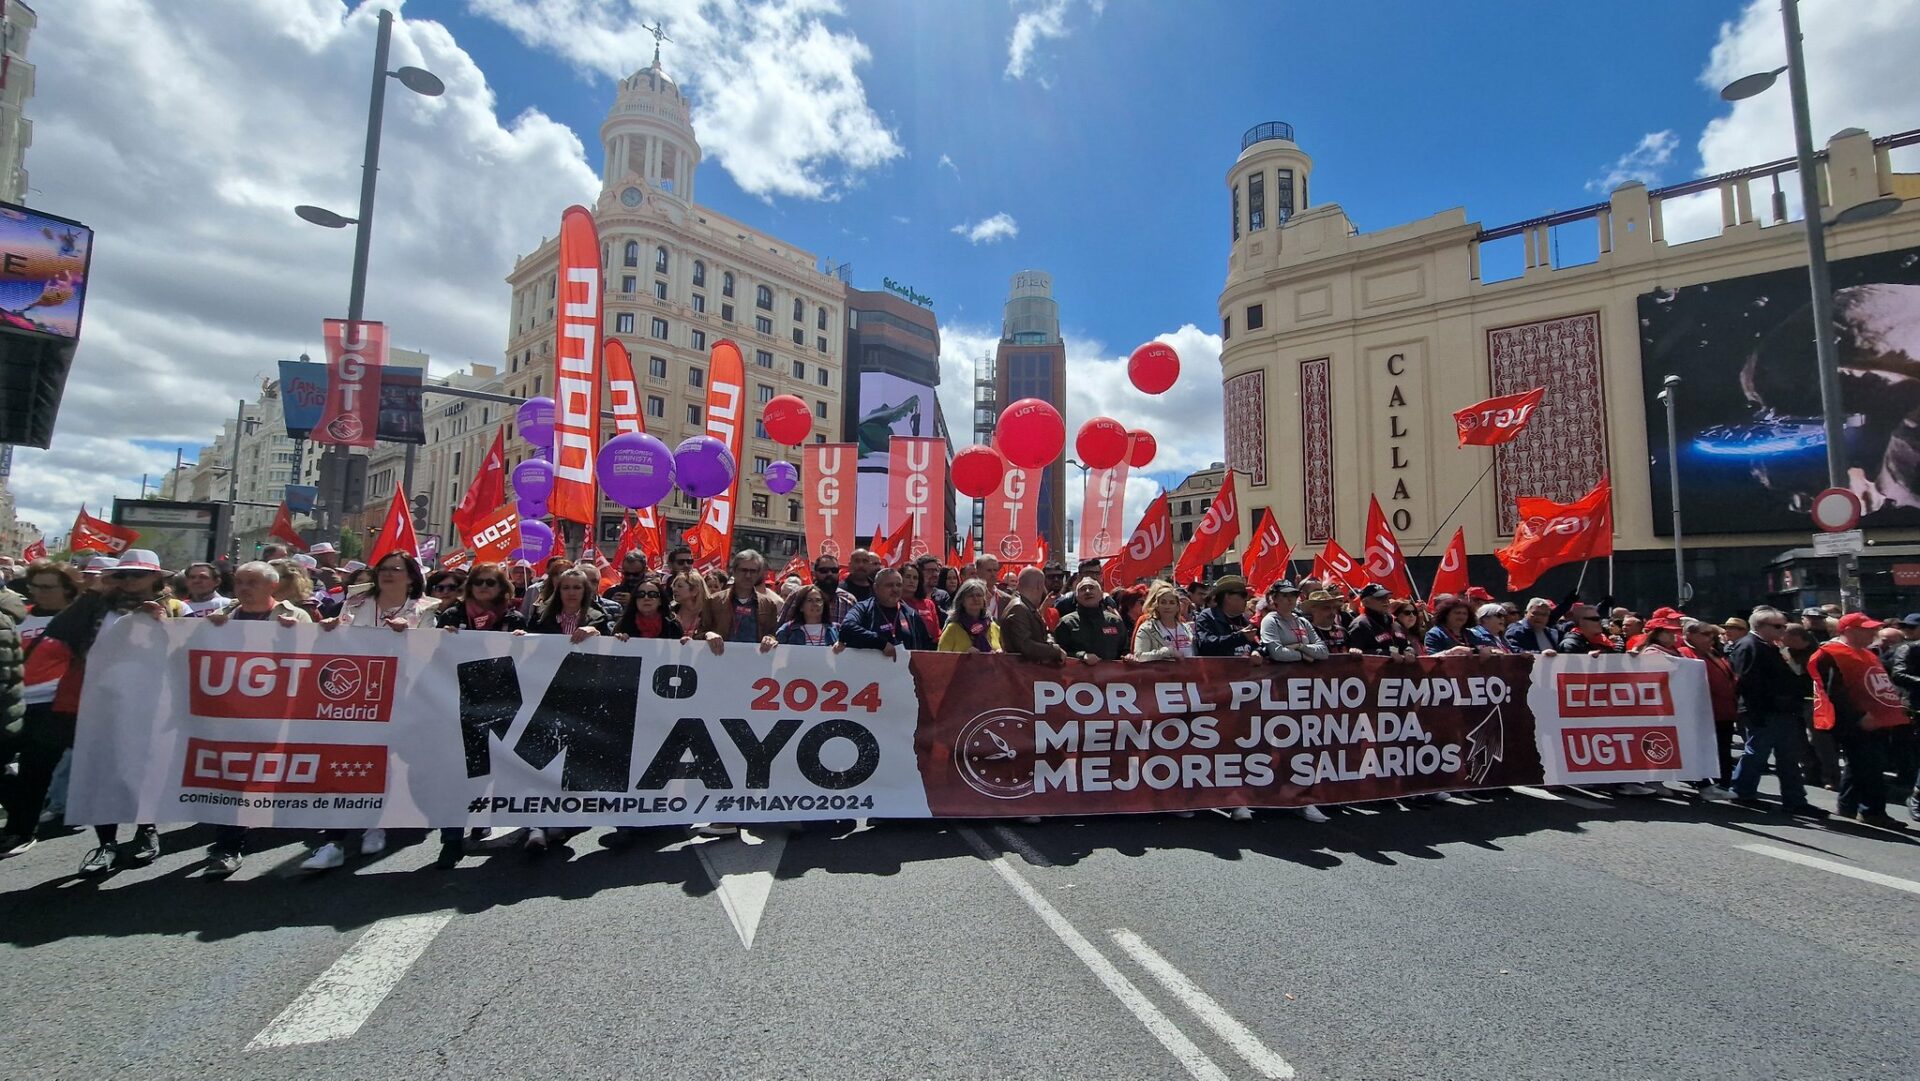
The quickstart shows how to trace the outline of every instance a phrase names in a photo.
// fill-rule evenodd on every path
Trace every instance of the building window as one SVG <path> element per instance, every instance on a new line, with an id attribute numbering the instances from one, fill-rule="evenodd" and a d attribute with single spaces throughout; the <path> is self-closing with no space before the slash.
<path id="1" fill-rule="evenodd" d="M 690 387 L 698 388 L 704 386 L 705 373 L 705 369 L 695 366 L 690 366 L 687 371 L 687 380 Z"/>
<path id="2" fill-rule="evenodd" d="M 1264 325 L 1264 304 L 1255 304 L 1247 306 L 1246 313 L 1245 326 L 1248 331 L 1252 331 L 1262 329 Z"/>
<path id="3" fill-rule="evenodd" d="M 668 282 L 656 279 L 653 286 L 653 292 L 656 299 L 660 301 L 665 301 L 668 297 Z"/>
<path id="4" fill-rule="evenodd" d="M 1232 240 L 1237 241 L 1240 236 L 1240 194 L 1239 187 L 1236 183 L 1232 189 Z"/>
<path id="5" fill-rule="evenodd" d="M 755 355 L 756 363 L 760 367 L 770 369 L 774 367 L 774 359 L 773 355 L 770 351 L 762 350 L 758 350 Z"/>
<path id="6" fill-rule="evenodd" d="M 752 517 L 763 519 L 769 517 L 769 497 L 764 494 L 753 494 L 752 499 Z"/>
<path id="7" fill-rule="evenodd" d="M 795 322 L 803 322 L 805 317 L 804 314 L 805 302 L 803 298 L 797 297 L 794 299 L 793 312 L 793 318 Z"/>
<path id="8" fill-rule="evenodd" d="M 816 338 L 816 347 L 817 351 L 824 354 L 828 352 L 828 339 L 822 335 Z"/>
<path id="9" fill-rule="evenodd" d="M 533 386 L 533 391 L 535 396 L 540 395 L 542 388 L 542 376 L 535 375 Z"/>
<path id="10" fill-rule="evenodd" d="M 694 312 L 699 313 L 705 313 L 707 309 L 704 295 L 695 293 L 691 297 L 691 305 Z"/>
<path id="11" fill-rule="evenodd" d="M 1191 515 L 1192 511 L 1191 501 L 1183 500 L 1180 504 L 1179 514 L 1183 516 Z"/>
<path id="12" fill-rule="evenodd" d="M 646 415 L 650 418 L 663 420 L 665 413 L 665 400 L 657 396 L 647 396 Z"/>
<path id="13" fill-rule="evenodd" d="M 768 318 L 764 316 L 756 316 L 755 326 L 758 332 L 762 334 L 771 335 L 772 331 L 772 321 Z"/>
<path id="14" fill-rule="evenodd" d="M 1181 522 L 1179 541 L 1184 543 L 1192 540 L 1194 527 L 1194 523 L 1190 521 Z"/>
<path id="15" fill-rule="evenodd" d="M 654 268 L 656 273 L 667 274 L 669 267 L 669 258 L 667 250 L 664 246 L 658 246 L 656 250 Z"/>
<path id="16" fill-rule="evenodd" d="M 823 331 L 828 330 L 828 313 L 826 307 L 818 307 L 816 317 L 816 329 Z"/>
<path id="17" fill-rule="evenodd" d="M 768 402 L 774 397 L 774 388 L 769 385 L 764 385 L 756 384 L 757 403 L 764 404 Z"/>
<path id="18" fill-rule="evenodd" d="M 669 326 L 667 320 L 655 316 L 651 321 L 651 337 L 660 340 L 667 340 L 669 336 Z"/>
<path id="19" fill-rule="evenodd" d="M 706 269 L 703 261 L 696 260 L 693 264 L 692 271 L 692 285 L 696 287 L 704 287 L 706 283 Z"/>
<path id="20" fill-rule="evenodd" d="M 1222 341 L 1231 339 L 1231 317 L 1229 315 L 1222 318 Z"/>
<path id="21" fill-rule="evenodd" d="M 761 285 L 756 287 L 756 307 L 762 310 L 771 311 L 773 307 L 773 291 L 769 286 Z"/>
<path id="22" fill-rule="evenodd" d="M 706 348 L 706 332 L 703 330 L 695 329 L 690 331 L 690 347 L 697 351 L 704 351 Z"/>
<path id="23" fill-rule="evenodd" d="M 801 521 L 802 509 L 801 501 L 789 499 L 787 502 L 788 522 L 793 523 L 798 523 Z"/>
<path id="24" fill-rule="evenodd" d="M 823 419 L 827 418 L 828 414 L 828 407 L 826 401 L 817 401 L 815 404 L 815 412 L 817 417 Z"/>
<path id="25" fill-rule="evenodd" d="M 822 388 L 830 386 L 830 381 L 829 370 L 823 366 L 816 369 L 817 382 Z"/>
<path id="26" fill-rule="evenodd" d="M 1249 217 L 1248 228 L 1250 232 L 1264 228 L 1265 216 L 1264 171 L 1250 175 L 1248 179 L 1248 201 Z M 1248 326 L 1250 330 L 1255 328 Z"/>
<path id="27" fill-rule="evenodd" d="M 1275 211 L 1279 222 L 1284 223 L 1290 219 L 1295 208 L 1293 170 L 1281 169 L 1276 174 Z"/>
<path id="28" fill-rule="evenodd" d="M 771 462 L 770 458 L 763 456 L 755 456 L 753 468 L 756 474 L 765 474 L 770 466 Z"/>
<path id="29" fill-rule="evenodd" d="M 795 359 L 793 363 L 792 371 L 795 378 L 803 380 L 806 378 L 806 365 L 804 361 Z"/>
<path id="30" fill-rule="evenodd" d="M 620 293 L 631 294 L 637 291 L 637 278 L 633 275 L 624 275 L 621 279 Z"/>
<path id="31" fill-rule="evenodd" d="M 763 439 L 769 438 L 768 434 L 765 427 L 764 421 L 758 419 L 755 423 L 755 434 L 756 438 Z"/>
<path id="32" fill-rule="evenodd" d="M 726 297 L 733 297 L 735 294 L 735 278 L 732 272 L 723 272 L 722 281 L 722 295 Z"/>
<path id="33" fill-rule="evenodd" d="M 632 334 L 634 329 L 634 314 L 629 312 L 615 314 L 615 332 L 621 334 Z"/>
<path id="34" fill-rule="evenodd" d="M 623 258 L 623 265 L 627 267 L 638 267 L 639 247 L 637 241 L 629 241 L 624 245 Z"/>
<path id="35" fill-rule="evenodd" d="M 649 360 L 649 374 L 651 378 L 663 380 L 667 378 L 668 370 L 668 363 L 665 357 L 651 356 Z"/>
<path id="36" fill-rule="evenodd" d="M 702 411 L 700 405 L 689 404 L 687 407 L 687 416 L 689 424 L 698 425 L 702 423 Z"/>
<path id="37" fill-rule="evenodd" d="M 793 343 L 797 346 L 804 346 L 804 342 L 805 334 L 802 328 L 797 327 L 792 329 L 791 334 Z"/>

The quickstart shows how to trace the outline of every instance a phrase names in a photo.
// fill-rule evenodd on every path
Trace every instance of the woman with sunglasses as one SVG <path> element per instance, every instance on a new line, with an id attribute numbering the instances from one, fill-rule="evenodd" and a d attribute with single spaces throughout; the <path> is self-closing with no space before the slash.
<path id="1" fill-rule="evenodd" d="M 613 633 L 612 617 L 598 599 L 594 575 L 583 567 L 571 567 L 548 579 L 551 588 L 544 591 L 538 608 L 525 633 L 532 634 L 565 634 L 575 646 L 594 637 Z M 529 828 L 524 846 L 529 856 L 545 855 L 550 842 L 564 844 L 569 837 L 584 831 L 585 827 Z"/>
<path id="2" fill-rule="evenodd" d="M 452 577 L 451 572 L 440 572 L 434 576 L 438 584 L 455 586 L 455 594 L 449 597 L 443 588 L 438 598 L 441 602 L 434 613 L 434 624 L 451 634 L 462 630 L 523 633 L 527 622 L 511 601 L 506 569 L 497 563 L 481 563 L 472 568 L 463 586 Z M 440 830 L 440 851 L 434 866 L 444 869 L 456 867 L 465 853 L 463 831 L 456 826 Z M 472 833 L 476 838 L 486 831 L 475 829 Z"/>
<path id="3" fill-rule="evenodd" d="M 426 595 L 437 602 L 442 609 L 455 604 L 463 597 L 463 585 L 460 576 L 453 570 L 438 570 L 426 577 Z"/>
<path id="4" fill-rule="evenodd" d="M 681 639 L 684 635 L 683 627 L 676 617 L 668 611 L 666 589 L 661 583 L 651 578 L 645 578 L 628 592 L 630 603 L 622 612 L 614 630 L 615 636 L 623 642 L 632 638 L 651 639 Z"/>

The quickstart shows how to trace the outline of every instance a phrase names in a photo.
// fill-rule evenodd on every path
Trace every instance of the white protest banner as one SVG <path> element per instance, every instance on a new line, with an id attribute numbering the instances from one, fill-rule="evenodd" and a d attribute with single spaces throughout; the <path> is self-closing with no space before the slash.
<path id="1" fill-rule="evenodd" d="M 1575 785 L 1637 781 L 1694 781 L 1718 775 L 1719 769 L 1704 662 L 1650 652 L 1635 655 L 1566 655 L 1536 658 L 1529 700 L 1546 783 Z"/>

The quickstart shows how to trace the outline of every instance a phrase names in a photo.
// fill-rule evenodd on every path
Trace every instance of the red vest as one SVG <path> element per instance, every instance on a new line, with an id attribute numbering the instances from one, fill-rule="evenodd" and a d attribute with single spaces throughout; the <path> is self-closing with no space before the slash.
<path id="1" fill-rule="evenodd" d="M 1860 728 L 1869 731 L 1898 727 L 1907 723 L 1905 704 L 1887 674 L 1878 656 L 1867 650 L 1854 648 L 1838 637 L 1823 644 L 1816 650 L 1810 665 L 1815 672 L 1813 683 L 1815 695 L 1814 727 L 1823 731 L 1835 729 L 1836 717 L 1833 703 L 1827 694 L 1820 669 L 1830 665 L 1838 674 L 1850 705 L 1861 712 Z"/>

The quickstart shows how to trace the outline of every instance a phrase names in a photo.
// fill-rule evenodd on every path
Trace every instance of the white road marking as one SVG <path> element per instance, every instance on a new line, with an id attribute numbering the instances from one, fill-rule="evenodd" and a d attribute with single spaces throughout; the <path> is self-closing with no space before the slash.
<path id="1" fill-rule="evenodd" d="M 958 831 L 1001 878 L 1100 981 L 1182 1065 L 1192 1076 L 1200 1081 L 1226 1081 L 1227 1075 L 1064 917 L 1007 861 L 1006 857 L 994 851 L 980 835 L 971 829 L 963 828 Z"/>
<path id="2" fill-rule="evenodd" d="M 1576 806 L 1591 810 L 1609 810 L 1611 805 L 1581 796 L 1556 792 L 1543 788 L 1528 786 L 1513 786 L 1512 791 L 1543 800 L 1568 802 Z"/>
<path id="3" fill-rule="evenodd" d="M 1029 864 L 1042 867 L 1052 867 L 1051 861 L 1036 848 L 1008 827 L 996 826 L 993 833 L 1008 847 L 1019 853 Z"/>
<path id="4" fill-rule="evenodd" d="M 745 948 L 751 949 L 772 888 L 775 876 L 787 839 L 785 831 L 768 830 L 751 836 L 744 831 L 738 837 L 714 840 L 692 845 L 713 884 L 724 911 Z"/>
<path id="5" fill-rule="evenodd" d="M 1208 1027 L 1264 1077 L 1272 1079 L 1289 1079 L 1295 1076 L 1294 1069 L 1284 1058 L 1270 1049 L 1207 994 L 1129 929 L 1109 930 L 1110 937 L 1163 987 L 1181 1001 Z"/>
<path id="6" fill-rule="evenodd" d="M 387 918 L 372 925 L 341 957 L 251 1040 L 246 1051 L 325 1042 L 352 1037 L 395 987 L 444 926 L 454 917 L 451 912 Z"/>
<path id="7" fill-rule="evenodd" d="M 1742 843 L 1734 846 L 1740 849 L 1788 862 L 1823 870 L 1840 875 L 1910 893 L 1920 895 L 1920 882 L 1855 867 L 1849 865 L 1763 844 L 1751 843 Z"/>

